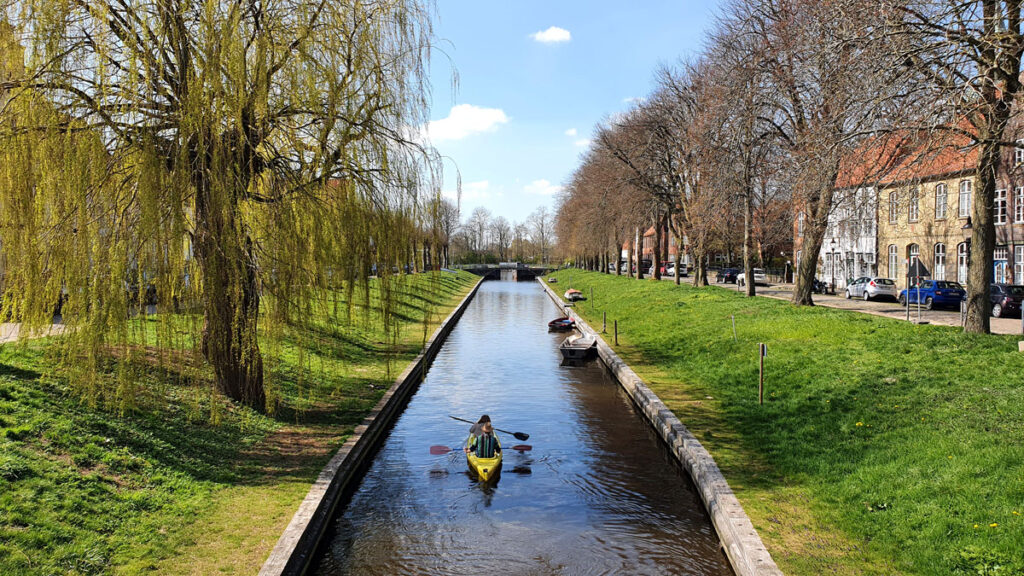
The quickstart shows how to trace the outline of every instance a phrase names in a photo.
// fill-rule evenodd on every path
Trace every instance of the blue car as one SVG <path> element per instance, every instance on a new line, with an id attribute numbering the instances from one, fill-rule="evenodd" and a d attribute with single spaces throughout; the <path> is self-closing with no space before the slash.
<path id="1" fill-rule="evenodd" d="M 919 285 L 911 286 L 909 290 L 905 289 L 901 291 L 898 298 L 901 305 L 922 303 L 927 310 L 936 307 L 959 307 L 961 301 L 966 299 L 966 291 L 959 283 L 951 281 L 921 280 Z"/>

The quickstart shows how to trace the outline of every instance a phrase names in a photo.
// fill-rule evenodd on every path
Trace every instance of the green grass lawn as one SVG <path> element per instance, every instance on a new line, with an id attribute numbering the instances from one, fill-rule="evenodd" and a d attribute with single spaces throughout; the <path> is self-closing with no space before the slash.
<path id="1" fill-rule="evenodd" d="M 272 418 L 238 406 L 213 393 L 208 381 L 181 378 L 163 365 L 145 364 L 146 354 L 138 354 L 140 365 L 134 367 L 135 406 L 124 415 L 91 406 L 55 368 L 57 350 L 47 339 L 0 348 L 0 574 L 255 574 L 324 464 L 390 386 L 395 376 L 421 349 L 423 342 L 477 280 L 472 275 L 443 273 L 434 279 L 422 274 L 402 283 L 398 345 L 390 348 L 377 315 L 356 313 L 349 322 L 344 311 L 327 310 L 301 325 L 287 326 L 266 348 L 274 347 L 276 360 L 267 366 L 280 405 Z"/>
<path id="2" fill-rule="evenodd" d="M 613 320 L 619 322 L 619 352 L 712 453 L 783 572 L 793 575 L 846 574 L 1024 574 L 1024 354 L 1017 351 L 1018 336 L 963 335 L 956 327 L 923 326 L 830 308 L 800 307 L 769 298 L 749 298 L 717 287 L 697 288 L 566 269 L 556 274 L 558 293 L 573 287 L 595 297 L 576 308 L 598 330 L 607 312 L 610 345 Z M 767 343 L 765 405 L 758 405 L 758 342 Z M 736 317 L 736 341 L 730 319 Z"/>

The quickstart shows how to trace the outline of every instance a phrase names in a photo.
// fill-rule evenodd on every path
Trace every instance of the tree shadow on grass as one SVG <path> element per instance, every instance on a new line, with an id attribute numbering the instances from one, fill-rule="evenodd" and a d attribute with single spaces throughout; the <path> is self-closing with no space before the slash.
<path id="1" fill-rule="evenodd" d="M 7 376 L 21 380 L 33 380 L 38 379 L 42 374 L 33 370 L 29 370 L 5 363 L 0 363 L 0 376 Z"/>

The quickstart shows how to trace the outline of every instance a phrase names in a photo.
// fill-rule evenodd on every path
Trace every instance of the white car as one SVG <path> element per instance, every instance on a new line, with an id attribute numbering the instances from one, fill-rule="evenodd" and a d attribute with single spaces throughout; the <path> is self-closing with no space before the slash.
<path id="1" fill-rule="evenodd" d="M 665 273 L 667 276 L 674 277 L 676 276 L 676 270 L 674 264 L 670 263 L 671 264 L 666 265 Z M 689 274 L 685 264 L 680 264 L 681 276 L 685 277 Z"/>
<path id="2" fill-rule="evenodd" d="M 754 284 L 757 285 L 767 285 L 767 282 L 764 270 L 760 268 L 753 268 Z M 745 272 L 742 272 L 737 275 L 737 284 L 740 286 L 744 286 L 746 282 Z"/>
<path id="3" fill-rule="evenodd" d="M 847 286 L 845 293 L 846 299 L 857 298 L 862 298 L 866 301 L 873 299 L 884 298 L 890 298 L 894 300 L 898 299 L 898 291 L 895 282 L 891 279 L 879 277 L 861 277 L 856 279 Z"/>

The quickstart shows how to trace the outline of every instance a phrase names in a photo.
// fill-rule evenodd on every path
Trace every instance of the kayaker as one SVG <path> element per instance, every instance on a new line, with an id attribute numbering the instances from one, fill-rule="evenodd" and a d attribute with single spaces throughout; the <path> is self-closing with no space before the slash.
<path id="1" fill-rule="evenodd" d="M 493 458 L 496 452 L 500 452 L 501 448 L 493 432 L 493 428 L 489 420 L 480 424 L 480 433 L 472 436 L 468 447 L 464 448 L 466 452 L 475 451 L 477 458 Z"/>
<path id="2" fill-rule="evenodd" d="M 475 436 L 480 436 L 482 429 L 483 425 L 491 422 L 489 415 L 483 414 L 477 422 L 471 426 L 470 433 Z"/>

